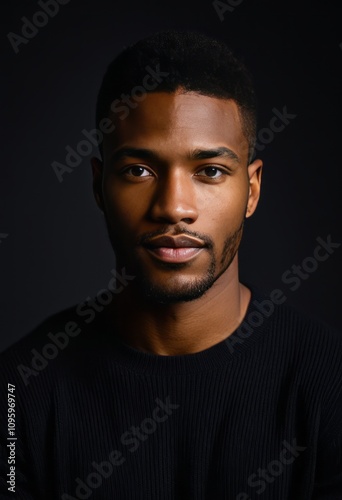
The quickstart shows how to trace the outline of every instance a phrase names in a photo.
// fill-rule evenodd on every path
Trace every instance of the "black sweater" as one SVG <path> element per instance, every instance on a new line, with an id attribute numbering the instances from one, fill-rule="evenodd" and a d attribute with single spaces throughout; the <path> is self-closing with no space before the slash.
<path id="1" fill-rule="evenodd" d="M 251 301 L 243 324 L 225 340 L 199 353 L 177 356 L 153 355 L 136 350 L 120 341 L 110 329 L 101 312 L 89 324 L 72 308 L 47 319 L 33 332 L 4 352 L 1 359 L 1 413 L 0 498 L 30 499 L 201 500 L 236 500 L 259 499 L 281 500 L 342 499 L 342 335 L 295 310 L 274 295 L 271 299 L 253 288 Z M 9 490 L 15 479 L 15 493 Z"/>

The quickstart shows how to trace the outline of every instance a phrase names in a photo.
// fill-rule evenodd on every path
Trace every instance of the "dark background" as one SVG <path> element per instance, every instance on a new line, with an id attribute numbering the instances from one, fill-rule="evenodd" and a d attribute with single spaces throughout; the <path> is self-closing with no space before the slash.
<path id="1" fill-rule="evenodd" d="M 92 197 L 90 155 L 59 183 L 51 165 L 54 160 L 64 162 L 67 144 L 74 148 L 82 138 L 81 130 L 94 128 L 96 97 L 106 66 L 124 47 L 157 30 L 168 28 L 195 29 L 224 40 L 242 57 L 254 75 L 259 104 L 259 128 L 268 127 L 275 108 L 298 115 L 257 155 L 264 160 L 262 196 L 257 212 L 247 221 L 240 256 L 241 279 L 253 283 L 268 292 L 280 287 L 287 297 L 287 302 L 342 331 L 340 282 L 342 247 L 338 249 L 294 291 L 281 281 L 284 272 L 313 254 L 317 237 L 342 243 L 341 218 L 341 147 L 342 29 L 338 8 L 326 2 L 274 2 L 244 0 L 221 21 L 211 1 L 129 1 L 125 2 L 70 0 L 26 45 L 21 44 L 16 55 L 7 38 L 7 32 L 21 33 L 23 15 L 30 19 L 41 8 L 36 1 L 11 0 L 2 7 L 3 98 L 0 211 L 1 332 L 0 351 L 26 334 L 49 315 L 93 296 L 108 284 L 115 261 L 108 239 L 102 215 L 97 208 Z"/>

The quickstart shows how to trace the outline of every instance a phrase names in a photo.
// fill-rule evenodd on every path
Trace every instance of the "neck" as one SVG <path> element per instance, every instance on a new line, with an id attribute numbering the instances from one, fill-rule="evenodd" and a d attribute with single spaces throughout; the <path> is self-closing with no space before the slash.
<path id="1" fill-rule="evenodd" d="M 211 288 L 200 298 L 192 301 L 173 304 L 158 304 L 146 301 L 134 289 L 129 287 L 117 297 L 117 300 L 109 312 L 110 316 L 109 320 L 123 342 L 140 351 L 161 355 L 178 355 L 195 353 L 207 349 L 225 339 L 236 330 L 243 320 L 250 300 L 251 291 L 239 282 L 238 278 L 237 255 L 226 272 L 219 277 Z"/>

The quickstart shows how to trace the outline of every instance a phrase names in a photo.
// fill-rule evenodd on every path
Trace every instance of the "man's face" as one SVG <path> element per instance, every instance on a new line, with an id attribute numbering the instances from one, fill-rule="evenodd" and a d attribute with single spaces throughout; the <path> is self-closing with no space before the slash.
<path id="1" fill-rule="evenodd" d="M 106 136 L 103 145 L 104 165 L 93 159 L 94 187 L 96 199 L 104 213 L 110 239 L 117 258 L 117 265 L 137 277 L 131 284 L 152 300 L 163 303 L 193 300 L 202 296 L 229 267 L 234 259 L 241 239 L 244 220 L 248 204 L 250 216 L 257 204 L 261 165 L 258 160 L 248 167 L 248 143 L 242 131 L 240 115 L 234 101 L 205 96 L 195 93 L 149 93 L 124 120 L 111 116 L 116 128 L 113 134 Z"/>

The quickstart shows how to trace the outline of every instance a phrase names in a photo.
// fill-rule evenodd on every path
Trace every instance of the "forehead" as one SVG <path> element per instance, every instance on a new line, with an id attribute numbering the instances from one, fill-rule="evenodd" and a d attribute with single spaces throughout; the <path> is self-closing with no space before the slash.
<path id="1" fill-rule="evenodd" d="M 171 93 L 161 92 L 147 93 L 142 101 L 137 103 L 136 107 L 132 109 L 121 103 L 121 108 L 117 106 L 117 110 L 121 109 L 121 117 L 119 112 L 111 112 L 109 117 L 115 125 L 115 131 L 104 139 L 104 151 L 109 153 L 123 145 L 142 147 L 157 147 L 165 152 L 177 149 L 198 147 L 227 146 L 234 150 L 240 157 L 248 154 L 248 143 L 243 133 L 240 114 L 235 101 L 202 95 L 195 92 L 186 92 L 179 91 Z M 123 106 L 126 106 L 126 110 L 123 114 Z"/>

